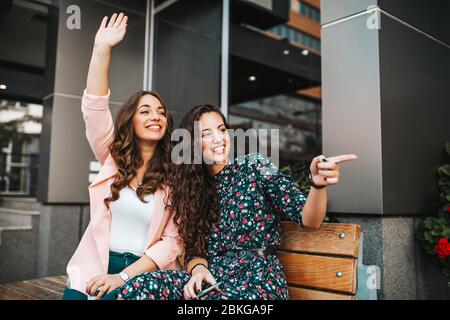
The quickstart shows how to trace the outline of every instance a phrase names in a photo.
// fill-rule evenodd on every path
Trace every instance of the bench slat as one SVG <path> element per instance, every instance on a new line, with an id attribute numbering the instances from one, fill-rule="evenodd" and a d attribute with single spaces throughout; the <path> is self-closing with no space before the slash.
<path id="1" fill-rule="evenodd" d="M 313 288 L 329 290 L 352 294 L 356 294 L 356 274 L 357 260 L 350 258 L 342 258 L 319 256 L 292 253 L 278 252 L 278 256 L 284 268 L 288 284 L 304 286 Z M 343 276 L 337 277 L 337 272 L 341 272 Z"/>
<path id="2" fill-rule="evenodd" d="M 37 300 L 57 300 L 61 299 L 61 295 L 55 292 L 26 281 L 22 282 L 17 282 L 3 285 L 3 287 L 8 288 L 31 297 Z"/>
<path id="3" fill-rule="evenodd" d="M 283 240 L 282 249 L 288 251 L 298 251 L 308 253 L 338 255 L 358 258 L 359 253 L 360 235 L 360 229 L 359 225 L 334 223 L 325 223 L 318 229 L 301 228 L 295 223 L 284 221 L 281 224 L 283 235 Z M 340 238 L 339 234 L 345 234 L 344 238 Z"/>
<path id="4" fill-rule="evenodd" d="M 337 294 L 321 291 L 302 288 L 292 287 L 288 287 L 289 291 L 289 299 L 292 300 L 356 300 L 356 296 Z"/>
<path id="5" fill-rule="evenodd" d="M 67 284 L 68 277 L 65 275 L 59 275 L 61 276 L 55 276 L 45 278 L 50 280 L 63 284 L 65 287 Z"/>
<path id="6" fill-rule="evenodd" d="M 0 285 L 0 300 L 33 300 L 33 297 L 21 293 L 6 287 L 2 285 Z"/>
<path id="7" fill-rule="evenodd" d="M 54 281 L 50 278 L 45 278 L 41 279 L 36 279 L 28 281 L 28 282 L 48 290 L 53 291 L 62 295 L 66 286 L 66 285 L 59 282 Z"/>

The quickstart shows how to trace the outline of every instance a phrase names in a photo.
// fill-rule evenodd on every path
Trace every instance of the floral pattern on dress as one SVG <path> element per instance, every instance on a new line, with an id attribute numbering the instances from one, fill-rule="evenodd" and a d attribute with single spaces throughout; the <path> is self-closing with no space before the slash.
<path id="1" fill-rule="evenodd" d="M 218 223 L 212 227 L 208 240 L 208 249 L 207 258 L 210 270 L 217 282 L 221 281 L 220 292 L 214 290 L 199 299 L 210 300 L 253 300 L 288 299 L 288 290 L 284 271 L 280 261 L 275 255 L 263 256 L 253 256 L 240 258 L 221 255 L 224 251 L 240 249 L 277 248 L 281 247 L 282 237 L 280 222 L 282 216 L 301 224 L 303 208 L 306 202 L 306 197 L 294 184 L 289 176 L 280 172 L 274 164 L 259 154 L 251 154 L 237 159 L 234 163 L 227 164 L 222 171 L 213 177 L 217 188 L 220 206 L 220 218 Z M 183 287 L 189 282 L 189 276 L 184 270 L 160 270 L 139 275 L 118 290 L 118 299 L 145 299 L 183 299 Z M 186 263 L 193 258 L 187 256 Z"/>

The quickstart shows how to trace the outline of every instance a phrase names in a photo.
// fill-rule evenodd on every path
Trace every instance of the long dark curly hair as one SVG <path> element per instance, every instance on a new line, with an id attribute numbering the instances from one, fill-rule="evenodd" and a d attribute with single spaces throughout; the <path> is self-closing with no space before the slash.
<path id="1" fill-rule="evenodd" d="M 180 128 L 187 130 L 192 138 L 187 141 L 183 141 L 183 150 L 190 150 L 191 158 L 189 163 L 178 164 L 174 166 L 175 171 L 172 177 L 171 190 L 172 193 L 171 200 L 172 205 L 176 211 L 174 220 L 177 221 L 179 233 L 183 240 L 185 245 L 185 256 L 200 256 L 205 257 L 207 250 L 207 240 L 212 226 L 218 222 L 219 214 L 219 210 L 216 187 L 212 178 L 209 173 L 207 165 L 203 162 L 197 164 L 194 162 L 195 158 L 195 144 L 201 142 L 193 139 L 196 128 L 196 123 L 203 114 L 213 112 L 220 114 L 227 129 L 228 125 L 225 118 L 218 107 L 206 104 L 194 107 L 191 111 L 186 114 L 181 121 Z"/>
<path id="2" fill-rule="evenodd" d="M 118 199 L 120 190 L 129 185 L 133 177 L 137 174 L 136 170 L 144 164 L 144 160 L 142 159 L 133 125 L 133 117 L 137 109 L 140 99 L 145 95 L 151 95 L 155 97 L 160 101 L 165 113 L 167 124 L 165 133 L 163 137 L 158 143 L 152 159 L 148 163 L 142 183 L 137 189 L 137 195 L 142 202 L 147 202 L 144 198 L 147 194 L 152 194 L 157 190 L 169 185 L 169 177 L 171 173 L 172 162 L 171 161 L 171 152 L 172 148 L 171 135 L 173 131 L 173 120 L 166 105 L 159 95 L 154 92 L 141 90 L 129 97 L 122 106 L 115 120 L 115 132 L 114 139 L 109 148 L 111 154 L 117 165 L 118 169 L 115 179 L 111 186 L 111 197 L 103 199 L 105 204 L 109 209 L 109 203 Z M 168 205 L 168 198 L 165 196 L 164 202 Z"/>

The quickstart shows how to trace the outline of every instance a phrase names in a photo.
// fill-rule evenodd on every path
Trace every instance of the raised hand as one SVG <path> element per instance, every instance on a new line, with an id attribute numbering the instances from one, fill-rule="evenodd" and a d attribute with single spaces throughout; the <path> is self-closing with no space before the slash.
<path id="1" fill-rule="evenodd" d="M 95 45 L 99 45 L 104 46 L 108 48 L 112 48 L 122 41 L 126 33 L 128 17 L 121 12 L 118 16 L 115 12 L 108 21 L 108 16 L 104 17 L 98 30 L 95 39 Z"/>
<path id="2" fill-rule="evenodd" d="M 330 157 L 326 158 L 326 157 L 322 155 L 315 157 L 311 163 L 310 169 L 313 182 L 316 184 L 321 186 L 326 185 L 334 185 L 338 183 L 339 179 L 339 172 L 340 168 L 339 163 L 345 162 L 358 159 L 355 154 L 345 154 L 347 155 L 342 155 Z"/>

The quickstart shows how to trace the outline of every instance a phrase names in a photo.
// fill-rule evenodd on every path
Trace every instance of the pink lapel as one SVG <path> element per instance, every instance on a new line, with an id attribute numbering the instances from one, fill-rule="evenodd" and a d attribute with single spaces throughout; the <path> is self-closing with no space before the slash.
<path id="1" fill-rule="evenodd" d="M 114 160 L 110 154 L 105 161 L 104 165 L 102 166 L 100 171 L 92 182 L 89 187 L 91 187 L 95 185 L 108 179 L 113 176 L 117 173 L 117 166 Z"/>
<path id="2" fill-rule="evenodd" d="M 154 197 L 154 203 L 152 215 L 152 218 L 149 229 L 149 240 L 147 248 L 153 244 L 159 239 L 160 229 L 165 212 L 164 198 L 166 194 L 166 190 L 159 189 L 155 192 Z"/>
<path id="3" fill-rule="evenodd" d="M 109 243 L 110 221 L 111 218 L 109 210 L 104 204 L 103 200 L 110 196 L 110 187 L 113 182 L 113 178 L 117 172 L 117 166 L 111 155 L 109 155 L 106 160 L 100 171 L 94 180 L 89 186 L 91 211 L 91 220 L 93 236 L 100 256 L 104 271 L 106 272 L 108 268 L 109 258 Z"/>
<path id="4" fill-rule="evenodd" d="M 105 272 L 108 268 L 109 254 L 109 236 L 111 220 L 110 212 L 104 204 L 103 199 L 110 196 L 110 187 L 113 182 L 113 178 L 117 172 L 117 166 L 111 155 L 109 155 L 97 176 L 89 186 L 91 198 L 91 219 L 93 234 L 97 247 Z M 167 189 L 157 190 L 154 195 L 154 204 L 152 214 L 152 218 L 149 229 L 148 243 L 147 248 L 154 244 L 160 238 L 161 228 L 165 225 L 163 222 L 165 215 L 165 208 L 164 199 L 168 191 Z M 101 182 L 105 184 L 100 186 Z"/>

